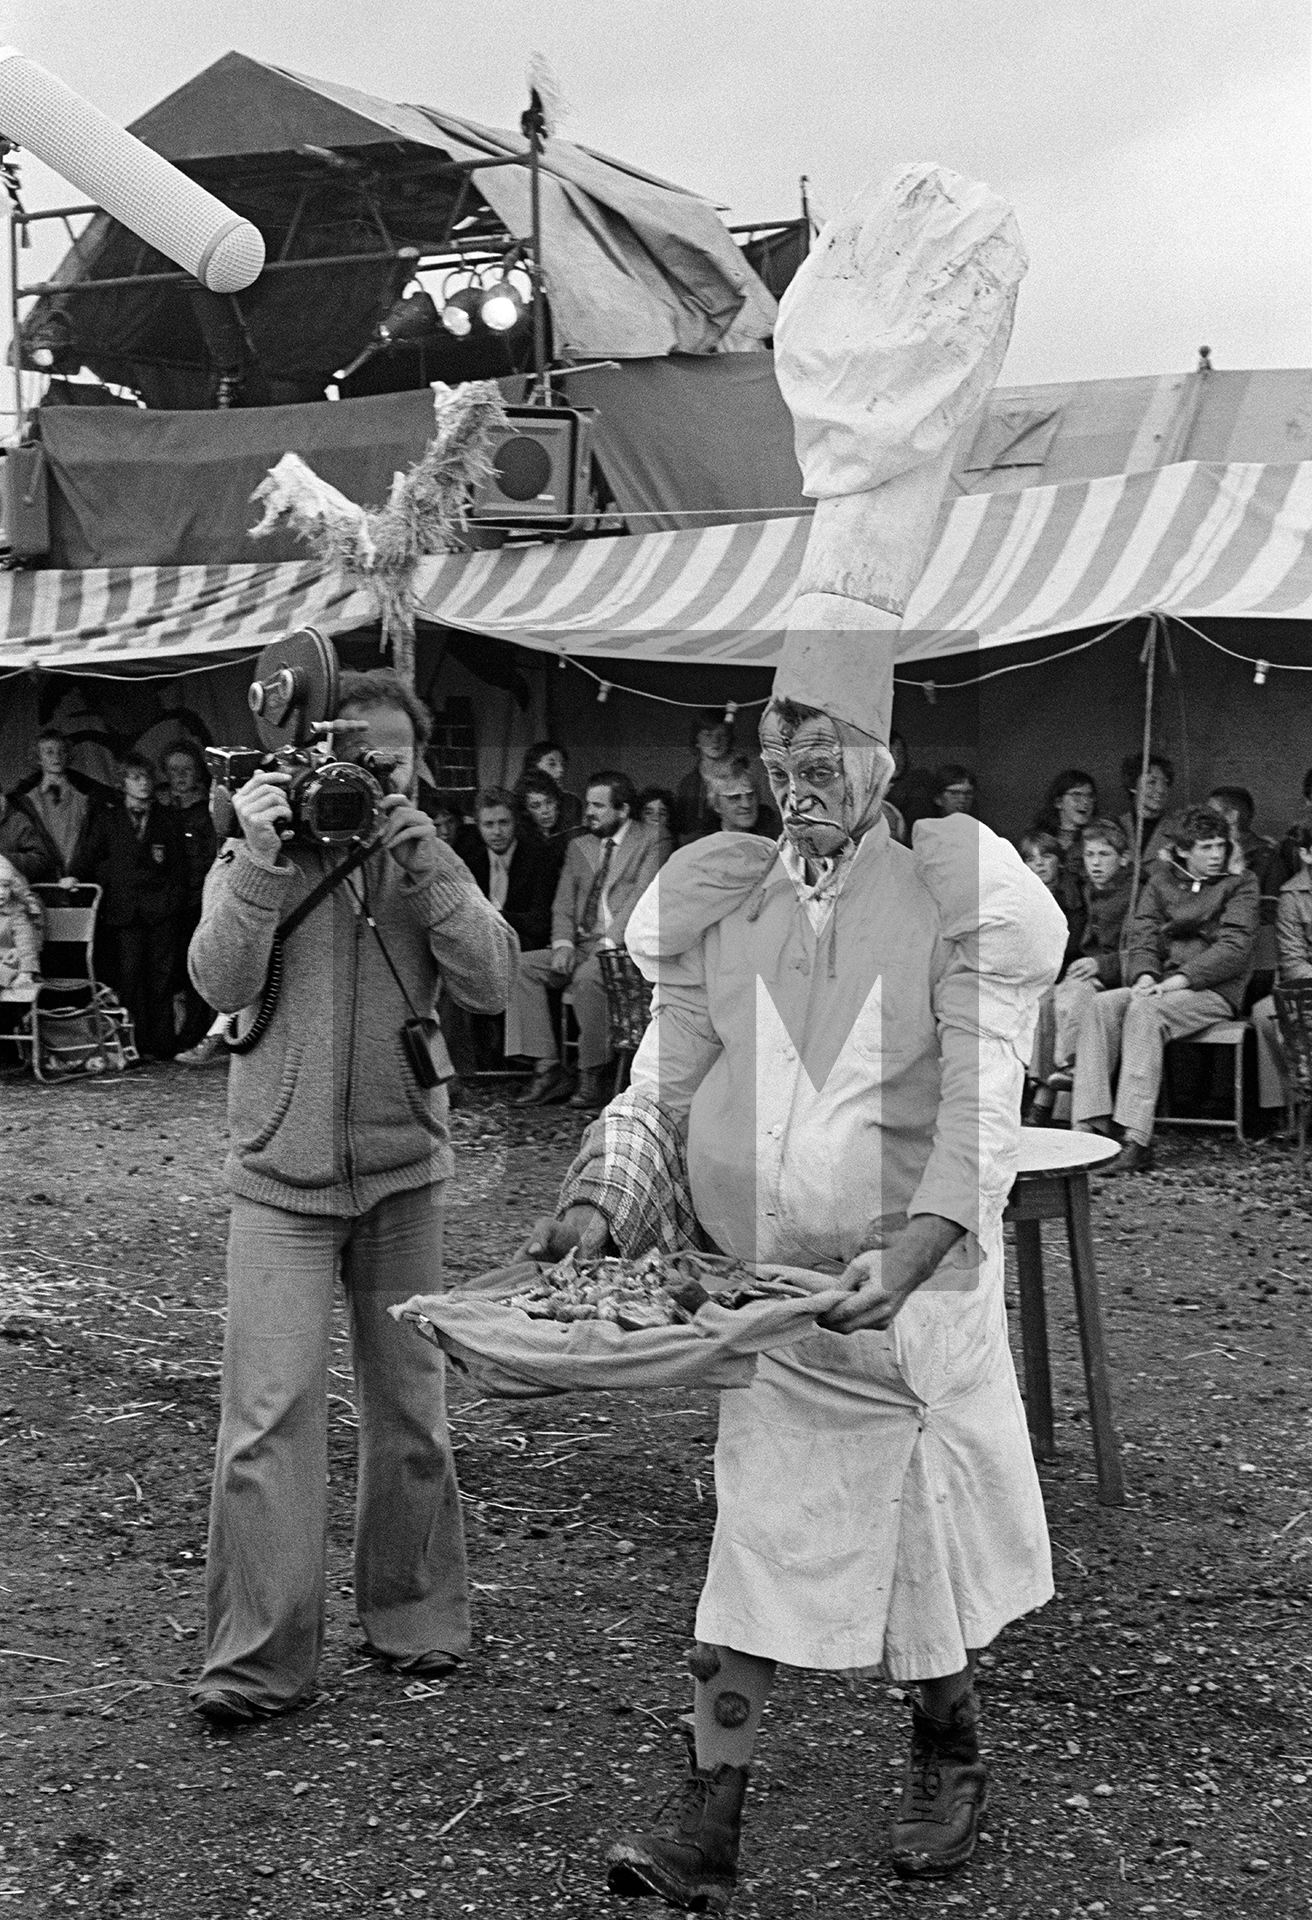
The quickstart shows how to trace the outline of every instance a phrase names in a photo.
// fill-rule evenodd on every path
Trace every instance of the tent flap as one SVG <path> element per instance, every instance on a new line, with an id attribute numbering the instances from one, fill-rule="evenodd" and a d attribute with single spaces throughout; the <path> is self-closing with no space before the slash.
<path id="1" fill-rule="evenodd" d="M 1196 616 L 1312 619 L 1312 461 L 1288 466 L 1184 464 L 1066 485 L 957 498 L 946 510 L 924 573 L 909 603 L 900 652 L 906 660 L 922 660 L 1111 623 L 1154 609 Z M 439 556 L 421 562 L 415 581 L 421 618 L 556 654 L 682 663 L 771 666 L 778 650 L 810 529 L 806 516 L 786 516 L 755 523 Z M 0 577 L 0 666 L 64 666 L 252 648 L 301 623 L 340 633 L 372 619 L 371 595 L 308 561 L 300 564 L 11 572 Z"/>

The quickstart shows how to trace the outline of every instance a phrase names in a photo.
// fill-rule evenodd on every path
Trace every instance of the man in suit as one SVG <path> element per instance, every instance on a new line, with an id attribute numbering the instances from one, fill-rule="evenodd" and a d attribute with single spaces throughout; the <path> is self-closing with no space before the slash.
<path id="1" fill-rule="evenodd" d="M 98 917 L 109 957 L 108 977 L 132 1017 L 142 1057 L 170 1058 L 177 1052 L 172 993 L 176 921 L 186 901 L 186 855 L 174 812 L 155 800 L 155 770 L 149 761 L 133 753 L 123 763 L 123 802 L 96 815 L 78 858 L 76 878 L 97 882 L 104 890 Z"/>
<path id="2" fill-rule="evenodd" d="M 86 843 L 95 810 L 92 797 L 92 783 L 70 769 L 68 743 L 57 728 L 47 727 L 37 737 L 36 747 L 40 770 L 21 782 L 12 798 L 35 826 L 49 863 L 60 878 L 72 875 Z"/>
<path id="3" fill-rule="evenodd" d="M 569 844 L 554 898 L 550 947 L 522 952 L 507 1018 L 506 1053 L 531 1056 L 535 1063 L 534 1078 L 518 1104 L 536 1105 L 558 1103 L 569 1093 L 570 1079 L 560 1063 L 547 997 L 548 987 L 569 987 L 579 1028 L 579 1082 L 568 1104 L 581 1109 L 604 1105 L 609 1040 L 606 992 L 596 954 L 603 945 L 621 948 L 630 912 L 658 871 L 662 848 L 658 832 L 637 819 L 636 792 L 626 776 L 606 769 L 588 777 L 584 813 L 585 832 Z"/>
<path id="4" fill-rule="evenodd" d="M 522 833 L 519 807 L 514 795 L 504 788 L 485 788 L 479 793 L 476 803 L 477 843 L 470 846 L 465 859 L 478 885 L 518 935 L 521 951 L 542 949 L 551 943 L 552 910 L 558 867 L 543 845 Z"/>

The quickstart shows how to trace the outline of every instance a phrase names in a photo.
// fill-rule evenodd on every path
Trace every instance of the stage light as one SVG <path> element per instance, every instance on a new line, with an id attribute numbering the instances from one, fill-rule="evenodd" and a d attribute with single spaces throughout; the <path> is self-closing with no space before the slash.
<path id="1" fill-rule="evenodd" d="M 520 322 L 524 313 L 524 308 L 517 294 L 507 281 L 497 282 L 483 297 L 479 309 L 479 316 L 486 328 L 493 333 L 508 333 Z"/>
<path id="2" fill-rule="evenodd" d="M 25 357 L 29 364 L 43 372 L 50 372 L 58 369 L 69 353 L 73 338 L 71 325 L 63 313 L 56 311 L 44 315 L 38 324 L 24 328 L 22 334 Z"/>
<path id="3" fill-rule="evenodd" d="M 483 286 L 481 277 L 475 269 L 458 267 L 446 273 L 438 290 L 437 305 L 442 326 L 456 340 L 468 339 L 478 318 Z"/>
<path id="4" fill-rule="evenodd" d="M 479 307 L 479 318 L 489 331 L 499 334 L 509 333 L 525 319 L 532 296 L 532 282 L 522 266 L 513 266 L 502 272 L 485 287 Z"/>

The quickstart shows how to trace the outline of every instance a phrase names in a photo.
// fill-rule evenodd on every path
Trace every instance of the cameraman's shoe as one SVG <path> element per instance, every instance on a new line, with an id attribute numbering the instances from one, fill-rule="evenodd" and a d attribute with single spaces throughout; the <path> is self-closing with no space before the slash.
<path id="1" fill-rule="evenodd" d="M 198 1068 L 226 1063 L 229 1056 L 227 1047 L 219 1034 L 207 1034 L 194 1046 L 173 1056 L 175 1063 L 188 1068 Z"/>
<path id="2" fill-rule="evenodd" d="M 514 1104 L 518 1106 L 535 1106 L 556 1104 L 565 1100 L 570 1093 L 573 1085 L 573 1078 L 568 1071 L 555 1062 L 538 1067 L 528 1088 L 515 1097 Z"/>
<path id="3" fill-rule="evenodd" d="M 679 1791 L 678 1813 L 669 1834 L 622 1834 L 608 1854 L 608 1889 L 623 1897 L 661 1896 L 669 1904 L 689 1912 L 722 1915 L 727 1911 L 736 1885 L 742 1809 L 750 1769 L 723 1764 L 713 1769 L 699 1769 L 689 1742 L 689 1776 Z"/>
<path id="4" fill-rule="evenodd" d="M 946 1721 L 931 1717 L 918 1702 L 912 1706 L 912 1740 L 900 1809 L 892 1825 L 891 1864 L 903 1879 L 943 1878 L 967 1862 L 975 1850 L 980 1820 L 987 1802 L 988 1778 L 978 1748 L 978 1701 L 972 1687 L 954 1702 Z"/>

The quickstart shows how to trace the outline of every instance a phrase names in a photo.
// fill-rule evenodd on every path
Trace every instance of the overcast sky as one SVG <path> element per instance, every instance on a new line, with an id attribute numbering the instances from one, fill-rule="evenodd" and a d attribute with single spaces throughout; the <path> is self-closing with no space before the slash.
<path id="1" fill-rule="evenodd" d="M 862 183 L 913 159 L 933 159 L 986 180 L 1014 202 L 1032 261 L 1002 382 L 1006 385 L 1182 370 L 1206 341 L 1219 368 L 1307 365 L 1312 354 L 1312 111 L 1309 105 L 1310 11 L 1305 0 L 723 0 L 661 0 L 636 8 L 595 0 L 85 0 L 0 0 L 2 35 L 126 123 L 227 50 L 504 126 L 517 123 L 529 52 L 545 54 L 572 109 L 560 131 L 725 203 L 732 222 L 793 216 L 805 172 L 821 210 L 835 213 Z M 57 204 L 62 188 L 43 168 L 23 163 L 30 204 Z"/>

